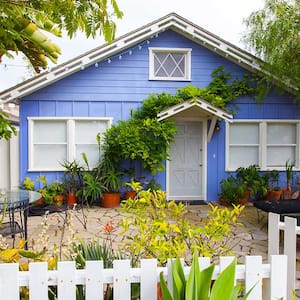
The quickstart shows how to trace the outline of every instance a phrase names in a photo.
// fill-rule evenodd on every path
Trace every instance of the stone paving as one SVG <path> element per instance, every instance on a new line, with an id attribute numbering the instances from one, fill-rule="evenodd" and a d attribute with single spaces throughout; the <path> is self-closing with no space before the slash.
<path id="1" fill-rule="evenodd" d="M 77 210 L 72 213 L 72 224 L 71 228 L 66 229 L 62 238 L 61 230 L 66 220 L 66 214 L 63 212 L 57 213 L 53 213 L 48 216 L 47 227 L 47 233 L 39 237 L 45 228 L 41 225 L 43 218 L 39 216 L 30 216 L 28 222 L 28 241 L 29 248 L 40 246 L 43 244 L 43 239 L 46 235 L 50 236 L 48 246 L 55 244 L 59 245 L 62 239 L 64 245 L 70 241 L 72 235 L 85 240 L 100 238 L 104 236 L 104 227 L 107 222 L 112 221 L 114 227 L 122 217 L 123 213 L 117 208 L 109 209 L 96 206 L 88 208 L 84 208 L 83 212 L 87 217 L 86 230 L 83 225 L 83 216 L 81 210 Z M 243 226 L 236 227 L 233 229 L 235 237 L 233 244 L 233 249 L 237 257 L 241 258 L 247 255 L 261 255 L 265 262 L 267 257 L 267 215 L 258 222 L 257 210 L 252 206 L 246 206 L 239 219 Z M 199 223 L 200 219 L 205 217 L 209 209 L 209 205 L 187 205 L 189 221 L 196 224 Z M 118 230 L 114 234 L 114 240 L 117 244 L 123 236 L 118 235 Z"/>

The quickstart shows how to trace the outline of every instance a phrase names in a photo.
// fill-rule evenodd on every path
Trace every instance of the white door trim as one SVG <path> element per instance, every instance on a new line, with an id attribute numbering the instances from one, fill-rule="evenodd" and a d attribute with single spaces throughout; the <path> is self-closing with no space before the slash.
<path id="1" fill-rule="evenodd" d="M 193 197 L 176 197 L 176 199 L 173 199 L 169 197 L 170 185 L 169 173 L 170 167 L 170 163 L 167 159 L 166 164 L 166 185 L 167 199 L 170 200 L 185 200 L 189 201 L 198 200 L 206 200 L 207 198 L 207 119 L 200 119 L 202 120 L 196 119 L 183 118 L 179 118 L 174 121 L 193 122 L 197 122 L 202 123 L 202 175 L 202 192 L 201 199 Z"/>

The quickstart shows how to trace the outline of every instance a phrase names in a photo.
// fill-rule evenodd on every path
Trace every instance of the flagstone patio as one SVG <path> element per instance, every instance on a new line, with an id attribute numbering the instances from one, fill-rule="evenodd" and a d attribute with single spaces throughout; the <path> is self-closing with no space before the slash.
<path id="1" fill-rule="evenodd" d="M 43 217 L 39 216 L 30 216 L 28 220 L 28 245 L 29 249 L 33 247 L 41 247 L 47 237 L 49 237 L 48 248 L 55 244 L 57 245 L 62 244 L 66 245 L 75 238 L 80 238 L 86 240 L 101 238 L 105 238 L 104 227 L 107 222 L 112 221 L 112 225 L 116 227 L 119 220 L 122 218 L 123 214 L 118 208 L 104 208 L 97 206 L 76 210 L 70 214 L 72 219 L 70 228 L 65 227 L 65 231 L 63 237 L 61 230 L 67 220 L 65 212 L 54 213 L 48 214 L 46 227 L 42 225 Z M 233 228 L 235 238 L 232 243 L 232 247 L 236 255 L 241 260 L 246 255 L 261 255 L 266 262 L 267 257 L 267 214 L 258 221 L 257 209 L 250 205 L 246 206 L 239 219 L 243 225 Z M 205 217 L 209 209 L 209 205 L 187 205 L 188 215 L 189 221 L 195 224 L 199 223 L 200 219 Z M 117 244 L 125 237 L 118 234 L 119 230 L 117 227 L 113 234 L 114 243 Z M 86 218 L 86 230 L 84 227 L 84 214 Z"/>

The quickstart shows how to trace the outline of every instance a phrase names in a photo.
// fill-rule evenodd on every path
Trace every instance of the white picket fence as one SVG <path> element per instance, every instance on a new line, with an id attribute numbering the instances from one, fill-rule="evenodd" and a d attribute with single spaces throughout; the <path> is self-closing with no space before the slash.
<path id="1" fill-rule="evenodd" d="M 165 268 L 157 267 L 157 259 L 141 260 L 141 268 L 130 268 L 130 260 L 115 260 L 112 269 L 103 269 L 103 261 L 87 261 L 85 269 L 77 270 L 74 261 L 58 262 L 58 270 L 52 271 L 47 270 L 47 262 L 29 263 L 29 271 L 19 271 L 19 264 L 0 264 L 0 300 L 19 300 L 19 287 L 24 286 L 29 287 L 30 300 L 44 300 L 48 299 L 48 286 L 57 286 L 58 300 L 76 300 L 76 285 L 84 285 L 86 293 L 86 300 L 99 299 L 103 299 L 103 287 L 105 283 L 113 284 L 113 300 L 130 300 L 130 283 L 139 281 L 141 290 L 140 295 L 140 300 L 153 300 L 157 299 L 157 284 L 160 272 L 164 272 L 166 278 L 169 284 L 172 282 L 171 277 L 170 266 Z M 245 256 L 245 265 L 237 265 L 236 272 L 236 280 L 242 280 L 245 285 L 245 289 L 248 290 L 254 287 L 250 295 L 249 300 L 273 299 L 286 299 L 287 291 L 287 257 L 284 255 L 275 255 L 270 258 L 270 264 L 262 264 L 262 256 Z M 220 257 L 220 264 L 215 267 L 214 278 L 232 261 L 233 257 Z M 206 268 L 210 263 L 209 258 L 199 258 L 200 268 Z M 190 267 L 184 266 L 185 275 L 189 273 Z"/>
<path id="2" fill-rule="evenodd" d="M 288 292 L 287 299 L 292 299 L 292 291 L 299 288 L 299 284 L 297 284 L 296 275 L 296 265 L 297 243 L 297 235 L 300 235 L 300 226 L 297 226 L 297 219 L 290 217 L 284 217 L 284 222 L 280 222 L 280 215 L 273 213 L 269 213 L 268 218 L 268 255 L 269 259 L 272 255 L 278 255 L 281 253 L 287 255 L 288 272 L 287 277 L 287 290 Z M 281 237 L 280 232 L 284 234 L 283 239 L 283 248 L 280 243 Z"/>

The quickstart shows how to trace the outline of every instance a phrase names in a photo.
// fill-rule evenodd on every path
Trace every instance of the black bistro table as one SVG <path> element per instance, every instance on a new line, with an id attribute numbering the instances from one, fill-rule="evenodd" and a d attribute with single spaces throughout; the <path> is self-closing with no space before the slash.
<path id="1" fill-rule="evenodd" d="M 1 214 L 6 213 L 9 219 L 9 222 L 3 222 L 0 226 L 0 233 L 4 236 L 8 236 L 10 235 L 13 239 L 13 247 L 15 240 L 15 235 L 18 234 L 25 240 L 25 249 L 27 249 L 27 240 L 28 234 L 27 229 L 27 225 L 29 208 L 30 204 L 36 201 L 41 198 L 41 194 L 35 191 L 21 190 L 0 190 L 0 210 Z"/>

